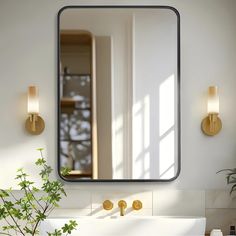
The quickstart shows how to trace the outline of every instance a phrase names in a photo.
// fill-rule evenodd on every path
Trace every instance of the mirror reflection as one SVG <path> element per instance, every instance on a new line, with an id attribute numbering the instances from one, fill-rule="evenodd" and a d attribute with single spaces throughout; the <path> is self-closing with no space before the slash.
<path id="1" fill-rule="evenodd" d="M 179 101 L 179 24 L 179 17 L 173 9 L 165 8 L 121 8 L 66 7 L 59 15 L 59 84 L 59 129 L 58 133 L 59 155 L 58 159 L 59 171 L 64 167 L 68 168 L 71 172 L 62 178 L 71 181 L 95 180 L 138 181 L 146 180 L 165 181 L 172 180 L 177 176 L 180 164 Z"/>
<path id="2" fill-rule="evenodd" d="M 60 92 L 61 96 L 60 101 L 60 105 L 61 111 L 60 116 L 60 157 L 62 166 L 69 168 L 71 171 L 67 178 L 93 178 L 92 169 L 92 131 L 91 127 L 92 105 L 91 101 L 92 79 L 92 72 L 91 74 L 92 66 L 92 35 L 88 32 L 77 30 L 66 30 L 60 32 L 60 59 L 61 65 L 60 80 Z"/>

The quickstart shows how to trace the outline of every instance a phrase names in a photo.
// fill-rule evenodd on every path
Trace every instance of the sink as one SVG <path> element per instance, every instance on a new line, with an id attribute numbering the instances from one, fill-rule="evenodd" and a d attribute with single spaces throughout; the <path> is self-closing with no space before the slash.
<path id="1" fill-rule="evenodd" d="M 204 236 L 205 232 L 206 218 L 202 217 L 179 217 L 145 216 L 136 217 L 134 216 L 115 217 L 101 219 L 88 216 L 89 217 L 69 218 L 50 218 L 41 223 L 40 230 L 40 235 L 44 236 L 48 235 L 44 232 L 52 232 L 54 229 L 59 228 L 67 222 L 72 219 L 77 221 L 78 225 L 77 230 L 73 231 L 72 236 L 145 236 L 143 235 L 150 236 Z"/>

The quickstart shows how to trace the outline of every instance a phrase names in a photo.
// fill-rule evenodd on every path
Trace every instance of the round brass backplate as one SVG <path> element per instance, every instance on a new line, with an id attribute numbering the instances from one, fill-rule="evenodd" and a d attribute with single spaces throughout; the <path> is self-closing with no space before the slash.
<path id="1" fill-rule="evenodd" d="M 33 135 L 38 135 L 42 133 L 45 127 L 45 124 L 43 119 L 39 116 L 37 116 L 37 118 L 35 122 L 35 131 L 33 128 L 33 123 L 31 119 L 30 118 L 30 117 L 26 120 L 25 127 L 28 132 Z"/>
<path id="2" fill-rule="evenodd" d="M 209 117 L 205 117 L 207 118 L 204 118 L 201 124 L 202 131 L 207 135 L 209 136 L 213 136 L 219 133 L 222 128 L 222 123 L 219 117 L 218 116 L 212 125 L 212 128 L 211 126 Z"/>
<path id="3" fill-rule="evenodd" d="M 113 203 L 109 200 L 105 200 L 103 203 L 103 209 L 107 210 L 111 210 L 113 207 Z"/>
<path id="4" fill-rule="evenodd" d="M 134 210 L 138 210 L 142 209 L 142 202 L 139 200 L 134 200 L 132 206 L 132 207 Z"/>

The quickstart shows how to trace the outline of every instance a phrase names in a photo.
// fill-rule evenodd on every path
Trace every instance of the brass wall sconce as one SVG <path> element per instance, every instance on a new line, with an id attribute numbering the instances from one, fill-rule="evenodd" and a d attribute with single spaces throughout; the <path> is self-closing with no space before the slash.
<path id="1" fill-rule="evenodd" d="M 28 89 L 28 112 L 29 116 L 27 120 L 26 119 L 25 127 L 27 131 L 31 134 L 36 135 L 38 135 L 42 133 L 45 127 L 45 124 L 43 119 L 39 115 L 39 108 L 38 89 L 34 86 L 29 86 Z"/>
<path id="2" fill-rule="evenodd" d="M 213 136 L 219 133 L 222 127 L 222 123 L 219 117 L 218 118 L 219 112 L 219 99 L 218 90 L 216 86 L 210 86 L 208 90 L 208 103 L 207 108 L 208 112 L 208 116 L 204 118 L 201 124 L 202 131 L 207 135 L 209 136 Z"/>

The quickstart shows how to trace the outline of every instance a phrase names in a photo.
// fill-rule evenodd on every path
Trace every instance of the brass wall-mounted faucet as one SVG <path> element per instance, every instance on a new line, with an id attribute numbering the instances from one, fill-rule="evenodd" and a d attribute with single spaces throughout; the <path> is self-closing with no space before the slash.
<path id="1" fill-rule="evenodd" d="M 124 216 L 125 212 L 126 207 L 127 209 L 127 205 L 126 201 L 122 200 L 121 199 L 118 203 L 118 205 L 120 209 L 120 216 Z"/>
<path id="2" fill-rule="evenodd" d="M 127 207 L 127 202 L 125 200 L 121 200 L 118 202 L 118 206 L 120 210 L 120 216 L 124 216 L 125 214 L 125 210 Z M 132 204 L 132 209 L 137 211 L 142 209 L 143 205 L 142 207 L 142 202 L 139 200 L 134 200 Z M 113 208 L 113 203 L 109 200 L 105 200 L 103 203 L 103 209 L 106 210 L 112 210 Z"/>

